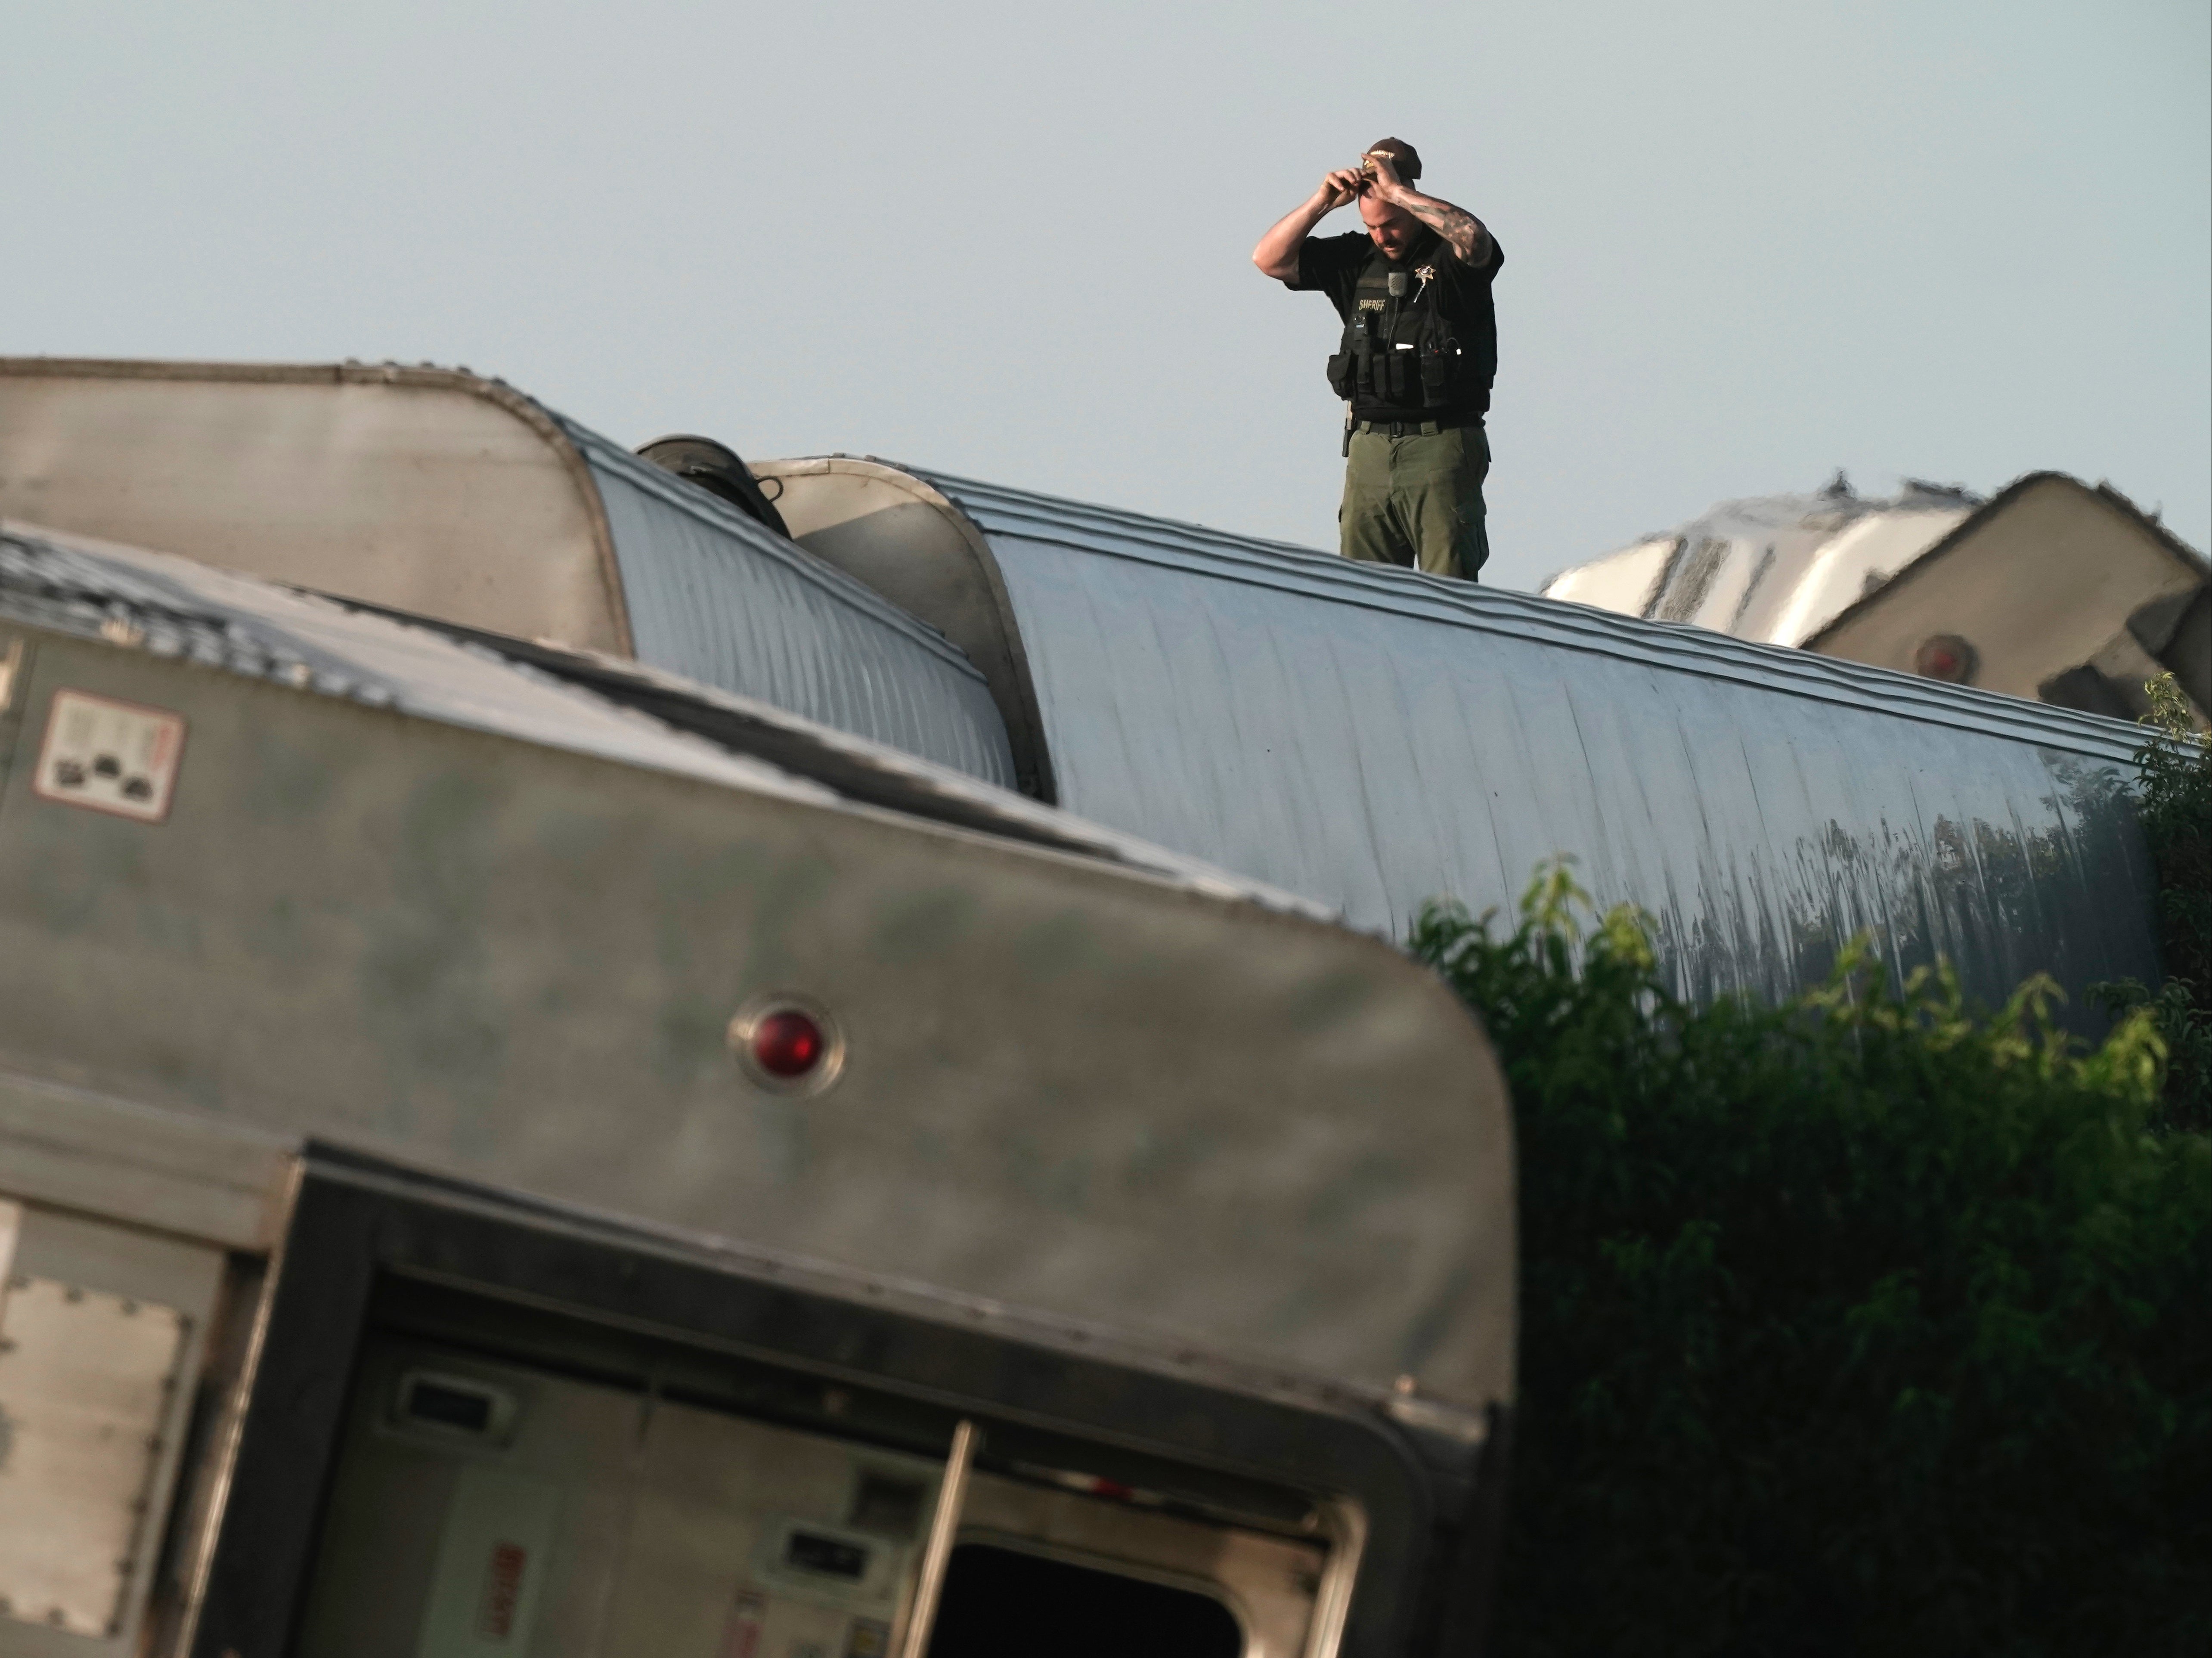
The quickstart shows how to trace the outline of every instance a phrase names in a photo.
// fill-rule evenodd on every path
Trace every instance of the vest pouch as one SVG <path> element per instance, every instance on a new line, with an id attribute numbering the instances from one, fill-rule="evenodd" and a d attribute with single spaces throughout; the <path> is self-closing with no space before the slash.
<path id="1" fill-rule="evenodd" d="M 1440 328 L 1425 329 L 1419 348 L 1422 406 L 1437 407 L 1447 404 L 1458 364 L 1458 343 Z"/>
<path id="2" fill-rule="evenodd" d="M 1391 404 L 1404 405 L 1408 397 L 1408 361 L 1415 354 L 1393 345 L 1387 351 L 1387 399 Z"/>
<path id="3" fill-rule="evenodd" d="M 1339 391 L 1339 395 L 1349 400 L 1358 397 L 1373 395 L 1375 385 L 1374 352 L 1376 345 L 1370 313 L 1358 309 L 1348 318 L 1340 353 L 1331 359 L 1330 373 L 1332 387 L 1338 386 L 1338 361 L 1342 358 L 1345 388 Z"/>
<path id="4" fill-rule="evenodd" d="M 1339 398 L 1348 401 L 1352 398 L 1355 389 L 1356 367 L 1352 353 L 1347 349 L 1328 357 L 1327 367 L 1328 382 L 1332 391 Z"/>
<path id="5" fill-rule="evenodd" d="M 1448 401 L 1449 361 L 1434 341 L 1425 342 L 1419 354 L 1421 401 L 1424 407 L 1438 407 Z"/>

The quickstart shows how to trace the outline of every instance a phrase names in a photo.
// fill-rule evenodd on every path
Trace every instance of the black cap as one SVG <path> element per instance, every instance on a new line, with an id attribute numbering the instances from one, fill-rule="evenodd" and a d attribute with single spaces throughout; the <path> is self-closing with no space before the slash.
<path id="1" fill-rule="evenodd" d="M 1404 141 L 1395 137 L 1386 137 L 1369 146 L 1365 155 L 1382 153 L 1391 159 L 1394 168 L 1401 180 L 1411 182 L 1420 178 L 1422 169 L 1420 159 L 1414 147 Z"/>

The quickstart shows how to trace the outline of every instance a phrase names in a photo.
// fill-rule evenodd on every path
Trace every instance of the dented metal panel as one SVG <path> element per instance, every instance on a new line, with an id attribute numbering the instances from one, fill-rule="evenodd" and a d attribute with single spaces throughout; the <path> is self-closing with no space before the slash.
<path id="1" fill-rule="evenodd" d="M 1601 904 L 1632 902 L 1653 912 L 1670 969 L 1686 993 L 1782 995 L 1824 975 L 1843 943 L 1864 928 L 1897 969 L 1947 957 L 1973 995 L 2000 999 L 2030 972 L 2051 972 L 2081 1008 L 2087 985 L 2120 975 L 2157 978 L 2149 865 L 2124 795 L 2135 732 L 2107 720 L 1723 637 L 940 476 L 921 475 L 981 528 L 1012 600 L 1061 801 L 1070 810 L 1341 908 L 1354 924 L 1401 934 L 1425 900 L 1456 897 L 1476 911 L 1515 902 L 1540 860 L 1565 853 Z"/>

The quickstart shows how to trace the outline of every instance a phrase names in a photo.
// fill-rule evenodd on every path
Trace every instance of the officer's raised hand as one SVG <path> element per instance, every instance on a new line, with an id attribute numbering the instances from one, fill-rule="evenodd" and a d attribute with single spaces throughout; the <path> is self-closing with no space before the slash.
<path id="1" fill-rule="evenodd" d="M 1337 168 L 1325 173 L 1316 193 L 1263 235 L 1252 255 L 1255 264 L 1267 275 L 1287 282 L 1297 276 L 1300 247 L 1315 226 L 1328 214 L 1358 198 L 1366 183 L 1358 168 Z"/>
<path id="2" fill-rule="evenodd" d="M 1356 199 L 1363 188 L 1364 181 L 1360 171 L 1350 168 L 1337 168 L 1325 174 L 1316 196 L 1324 212 L 1336 210 Z"/>
<path id="3" fill-rule="evenodd" d="M 1395 204 L 1406 188 L 1397 172 L 1393 157 L 1385 151 L 1370 151 L 1363 156 L 1362 174 L 1380 200 Z"/>

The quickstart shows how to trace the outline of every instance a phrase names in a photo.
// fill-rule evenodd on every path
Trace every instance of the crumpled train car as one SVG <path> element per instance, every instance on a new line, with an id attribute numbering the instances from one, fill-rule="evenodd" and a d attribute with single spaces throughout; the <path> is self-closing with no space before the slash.
<path id="1" fill-rule="evenodd" d="M 1863 930 L 1896 971 L 1948 958 L 1972 994 L 1995 1003 L 2032 972 L 2050 972 L 2071 996 L 2069 1017 L 2094 1027 L 2085 990 L 2102 979 L 2158 979 L 2148 863 L 2124 797 L 2135 734 L 2118 722 L 1794 652 L 852 457 L 770 462 L 753 468 L 805 556 L 734 507 L 648 466 L 501 384 L 447 371 L 389 367 L 257 368 L 15 360 L 0 367 L 0 511 L 88 533 L 136 541 L 506 635 L 555 639 L 637 659 L 884 741 L 1322 903 L 1361 927 L 1399 935 L 1431 898 L 1510 908 L 1539 861 L 1565 853 L 1601 903 L 1634 902 L 1655 915 L 1664 956 L 1684 993 L 1783 995 L 1824 975 L 1844 943 Z"/>
<path id="2" fill-rule="evenodd" d="M 884 746 L 617 657 L 415 623 L 175 556 L 9 525 L 0 556 L 0 1653 L 260 1658 L 468 1655 L 1184 1653 L 1200 1658 L 1364 1658 L 1468 1649 L 1480 1631 L 1514 1365 L 1512 1168 L 1504 1087 L 1481 1031 L 1432 975 L 1310 904 Z"/>

